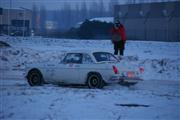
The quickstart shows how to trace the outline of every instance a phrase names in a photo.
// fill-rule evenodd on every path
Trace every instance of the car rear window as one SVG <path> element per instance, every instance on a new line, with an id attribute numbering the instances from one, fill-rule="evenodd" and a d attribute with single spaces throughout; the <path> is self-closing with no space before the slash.
<path id="1" fill-rule="evenodd" d="M 105 61 L 116 62 L 118 61 L 114 55 L 110 53 L 106 52 L 94 52 L 93 55 L 95 58 L 97 62 Z"/>

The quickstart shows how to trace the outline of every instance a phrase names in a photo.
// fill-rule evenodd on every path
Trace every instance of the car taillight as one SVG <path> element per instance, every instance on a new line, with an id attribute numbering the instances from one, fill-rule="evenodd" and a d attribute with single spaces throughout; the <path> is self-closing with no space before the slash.
<path id="1" fill-rule="evenodd" d="M 119 74 L 118 68 L 115 66 L 113 66 L 113 70 L 115 74 Z"/>
<path id="2" fill-rule="evenodd" d="M 140 73 L 143 73 L 144 72 L 144 68 L 140 67 L 139 69 Z"/>

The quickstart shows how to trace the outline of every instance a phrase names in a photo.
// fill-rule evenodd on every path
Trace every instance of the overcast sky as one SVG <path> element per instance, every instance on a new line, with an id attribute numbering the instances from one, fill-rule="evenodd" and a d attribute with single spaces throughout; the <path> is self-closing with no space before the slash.
<path id="1" fill-rule="evenodd" d="M 10 8 L 11 5 L 11 8 L 17 8 L 22 7 L 31 9 L 33 4 L 35 4 L 39 7 L 43 5 L 48 9 L 61 9 L 64 4 L 64 2 L 70 3 L 73 9 L 77 5 L 79 5 L 80 6 L 83 1 L 85 1 L 87 4 L 87 6 L 94 2 L 100 2 L 101 0 L 0 0 L 0 7 L 6 8 Z M 151 2 L 168 1 L 180 1 L 178 0 L 116 0 L 121 4 L 130 3 L 137 2 L 135 3 L 142 2 Z M 104 4 L 107 10 L 108 6 L 110 0 L 103 0 Z M 114 0 L 111 0 L 112 1 Z"/>
<path id="2" fill-rule="evenodd" d="M 6 8 L 10 8 L 11 5 L 12 8 L 16 8 L 23 7 L 31 9 L 33 4 L 35 4 L 40 7 L 42 5 L 43 5 L 48 9 L 59 9 L 63 6 L 65 2 L 69 3 L 72 7 L 73 8 L 77 5 L 81 6 L 79 5 L 83 4 L 81 3 L 85 1 L 87 4 L 87 6 L 94 2 L 99 2 L 102 0 L 0 0 L 0 7 Z M 110 0 L 103 0 L 104 4 L 107 9 L 108 5 L 108 4 Z M 121 3 L 123 3 L 128 0 L 117 0 Z"/>

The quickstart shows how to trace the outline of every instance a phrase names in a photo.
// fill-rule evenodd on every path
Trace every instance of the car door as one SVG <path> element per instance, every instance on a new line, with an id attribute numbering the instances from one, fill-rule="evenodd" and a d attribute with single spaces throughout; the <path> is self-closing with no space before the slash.
<path id="1" fill-rule="evenodd" d="M 42 68 L 43 74 L 44 72 L 43 77 L 44 77 L 46 82 L 54 82 L 54 75 L 56 67 L 55 63 L 46 63 Z"/>
<path id="2" fill-rule="evenodd" d="M 57 65 L 57 69 L 55 69 L 55 73 L 54 76 L 56 82 L 70 83 L 74 83 L 74 84 L 78 83 L 80 72 L 79 74 L 79 69 L 82 62 L 82 54 L 80 53 L 68 53 L 65 57 L 61 64 L 59 64 Z"/>
<path id="3" fill-rule="evenodd" d="M 95 71 L 96 69 L 96 65 L 89 54 L 83 54 L 83 57 L 81 66 L 79 70 L 80 76 L 79 82 L 81 83 L 85 83 L 87 79 L 87 76 L 90 71 Z"/>

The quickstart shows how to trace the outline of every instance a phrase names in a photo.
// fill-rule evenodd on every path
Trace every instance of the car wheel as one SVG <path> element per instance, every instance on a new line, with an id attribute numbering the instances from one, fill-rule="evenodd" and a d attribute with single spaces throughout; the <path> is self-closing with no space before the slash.
<path id="1" fill-rule="evenodd" d="M 88 77 L 87 83 L 89 88 L 103 88 L 104 86 L 103 81 L 101 75 L 97 74 L 90 74 Z"/>
<path id="2" fill-rule="evenodd" d="M 32 86 L 39 86 L 43 84 L 43 78 L 41 73 L 39 72 L 41 71 L 35 70 L 31 70 L 28 74 L 27 78 L 28 80 L 29 85 Z"/>

